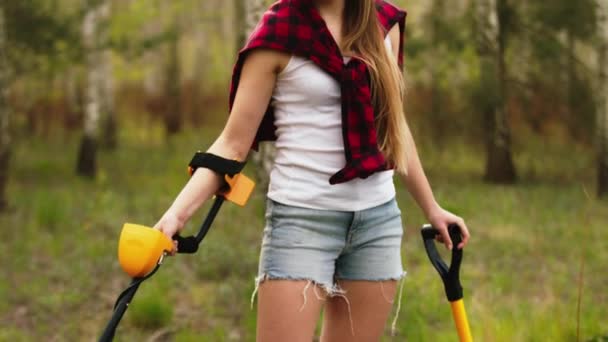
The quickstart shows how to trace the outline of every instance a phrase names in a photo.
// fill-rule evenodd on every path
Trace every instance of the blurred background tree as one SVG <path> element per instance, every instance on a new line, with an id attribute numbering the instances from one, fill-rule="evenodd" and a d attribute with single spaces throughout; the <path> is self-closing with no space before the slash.
<path id="1" fill-rule="evenodd" d="M 481 68 L 479 89 L 481 93 L 477 96 L 482 102 L 480 107 L 483 111 L 486 151 L 487 155 L 485 173 L 485 179 L 491 182 L 504 183 L 515 183 L 516 174 L 511 147 L 511 131 L 507 104 L 508 98 L 507 78 L 508 68 L 506 57 L 509 42 L 513 33 L 515 25 L 514 7 L 508 0 L 476 0 L 476 28 L 478 36 L 478 52 Z"/>
<path id="2" fill-rule="evenodd" d="M 560 1 L 549 4 L 545 2 L 531 2 L 529 7 L 531 24 L 527 28 L 536 31 L 536 35 L 533 47 L 540 49 L 547 49 L 547 41 L 551 44 L 556 44 L 562 54 L 556 55 L 548 55 L 539 50 L 538 55 L 551 60 L 558 65 L 561 72 L 556 73 L 560 83 L 564 85 L 561 90 L 564 95 L 564 107 L 560 114 L 561 118 L 568 127 L 569 133 L 576 139 L 589 139 L 589 132 L 592 131 L 594 114 L 592 95 L 592 81 L 583 73 L 588 67 L 589 60 L 581 60 L 578 54 L 584 50 L 577 48 L 578 44 L 592 44 L 596 35 L 597 15 L 596 0 L 583 0 L 579 1 Z M 552 62 L 546 59 L 546 65 Z"/>
<path id="3" fill-rule="evenodd" d="M 99 135 L 99 129 L 102 113 L 106 115 L 114 110 L 109 108 L 108 102 L 113 96 L 108 97 L 107 91 L 108 85 L 112 83 L 112 76 L 109 58 L 112 57 L 107 50 L 107 23 L 110 13 L 110 3 L 106 1 L 85 1 L 84 15 L 82 27 L 82 45 L 84 49 L 86 74 L 84 106 L 84 132 L 80 146 L 77 163 L 77 173 L 87 177 L 95 177 L 97 170 L 97 154 Z M 109 122 L 114 119 L 104 119 Z M 107 134 L 114 135 L 111 131 Z"/>
<path id="4" fill-rule="evenodd" d="M 600 25 L 598 25 L 599 30 L 598 49 L 598 73 L 599 77 L 597 91 L 597 111 L 598 151 L 598 193 L 599 197 L 608 196 L 608 0 L 599 0 Z"/>
<path id="5" fill-rule="evenodd" d="M 59 4 L 41 1 L 24 2 L 4 1 L 0 2 L 0 143 L 0 207 L 5 207 L 7 202 L 5 191 L 8 175 L 8 170 L 12 140 L 11 113 L 15 112 L 25 116 L 27 133 L 34 133 L 40 122 L 48 122 L 48 118 L 35 113 L 33 109 L 36 105 L 34 96 L 22 99 L 19 103 L 10 100 L 16 97 L 10 95 L 22 89 L 27 88 L 39 96 L 50 95 L 48 91 L 42 87 L 36 81 L 22 82 L 25 78 L 36 78 L 45 80 L 50 83 L 57 81 L 56 77 L 58 72 L 64 69 L 70 59 L 77 58 L 78 50 L 77 43 L 74 49 L 68 47 L 67 43 L 75 40 L 75 30 L 74 19 L 69 10 L 65 10 Z"/>
<path id="6" fill-rule="evenodd" d="M 6 59 L 7 40 L 6 37 L 4 9 L 4 0 L 0 1 L 0 211 L 2 211 L 7 207 L 6 190 L 9 168 L 11 136 L 9 127 L 10 123 L 10 112 L 7 105 L 8 79 L 8 67 Z"/>

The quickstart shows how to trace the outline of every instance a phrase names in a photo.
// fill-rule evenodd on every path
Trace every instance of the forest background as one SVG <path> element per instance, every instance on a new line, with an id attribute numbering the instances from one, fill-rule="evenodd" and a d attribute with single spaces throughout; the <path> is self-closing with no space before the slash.
<path id="1" fill-rule="evenodd" d="M 110 316 L 114 299 L 129 282 L 115 259 L 120 226 L 127 221 L 153 225 L 186 181 L 185 166 L 195 150 L 208 148 L 226 121 L 229 80 L 236 53 L 268 3 L 261 0 L 0 0 L 0 227 L 0 340 L 26 341 L 96 340 Z M 479 341 L 608 341 L 608 99 L 608 0 L 414 0 L 394 2 L 408 10 L 405 51 L 406 111 L 426 171 L 439 203 L 465 218 L 474 236 L 466 252 L 461 276 L 473 335 Z M 260 181 L 255 195 L 245 208 L 225 205 L 198 255 L 170 258 L 156 276 L 141 287 L 118 332 L 118 341 L 253 341 L 255 334 L 255 311 L 249 308 L 263 224 L 265 184 L 272 147 L 268 146 L 246 169 Z M 386 341 L 454 341 L 456 336 L 440 280 L 426 258 L 418 233 L 425 220 L 401 184 L 396 185 L 404 220 L 403 260 L 408 273 L 396 337 L 386 333 Z M 186 228 L 194 232 L 208 205 Z"/>

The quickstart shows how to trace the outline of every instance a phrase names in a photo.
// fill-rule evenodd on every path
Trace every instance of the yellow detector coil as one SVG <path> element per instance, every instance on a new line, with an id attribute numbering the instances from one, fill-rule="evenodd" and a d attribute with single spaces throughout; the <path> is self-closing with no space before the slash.
<path id="1" fill-rule="evenodd" d="M 165 251 L 171 251 L 173 248 L 173 242 L 159 230 L 140 225 L 126 223 L 123 226 L 119 241 L 118 252 L 119 262 L 124 271 L 132 277 L 136 278 L 145 276 L 153 270 Z"/>

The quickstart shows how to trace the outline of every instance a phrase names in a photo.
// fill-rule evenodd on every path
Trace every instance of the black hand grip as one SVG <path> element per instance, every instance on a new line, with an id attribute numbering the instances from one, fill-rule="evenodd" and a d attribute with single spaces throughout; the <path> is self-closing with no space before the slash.
<path id="1" fill-rule="evenodd" d="M 172 239 L 178 242 L 177 250 L 178 254 L 193 254 L 197 252 L 200 244 L 208 232 L 216 216 L 224 201 L 224 197 L 220 196 L 217 196 L 214 202 L 197 235 L 193 236 L 186 237 L 182 237 L 178 234 L 174 235 Z"/>
<path id="2" fill-rule="evenodd" d="M 453 243 L 456 246 L 462 242 L 462 238 L 459 226 L 455 224 L 453 224 L 448 227 L 448 232 Z M 438 230 L 430 225 L 426 225 L 422 228 L 421 232 L 424 240 L 434 240 L 436 236 L 440 234 Z"/>
<path id="3" fill-rule="evenodd" d="M 462 241 L 460 229 L 458 225 L 453 224 L 448 227 L 448 231 L 453 244 L 451 262 L 449 268 L 444 262 L 438 252 L 434 241 L 436 236 L 439 235 L 439 231 L 430 225 L 426 225 L 421 229 L 421 233 L 427 254 L 431 262 L 441 277 L 443 281 L 447 298 L 452 302 L 463 298 L 463 290 L 460 282 L 459 275 L 463 254 L 463 250 L 457 247 Z"/>
<path id="4" fill-rule="evenodd" d="M 177 253 L 182 254 L 193 254 L 197 252 L 199 247 L 199 243 L 195 236 L 183 237 L 179 235 L 174 235 L 173 240 L 177 241 Z"/>

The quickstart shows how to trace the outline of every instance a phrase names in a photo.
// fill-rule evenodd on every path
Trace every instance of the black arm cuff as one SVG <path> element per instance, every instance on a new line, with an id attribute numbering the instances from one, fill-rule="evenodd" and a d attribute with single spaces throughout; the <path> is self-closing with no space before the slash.
<path id="1" fill-rule="evenodd" d="M 191 177 L 197 168 L 204 167 L 202 168 L 207 168 L 221 175 L 221 176 L 228 175 L 231 177 L 241 172 L 245 165 L 245 163 L 234 160 L 229 160 L 219 156 L 209 153 L 197 152 L 192 159 L 189 164 L 189 173 Z"/>

